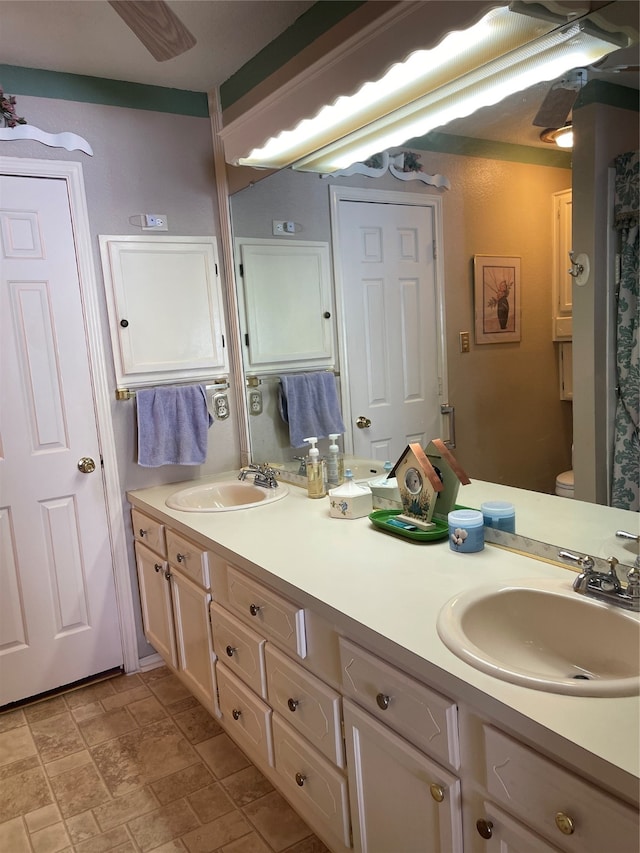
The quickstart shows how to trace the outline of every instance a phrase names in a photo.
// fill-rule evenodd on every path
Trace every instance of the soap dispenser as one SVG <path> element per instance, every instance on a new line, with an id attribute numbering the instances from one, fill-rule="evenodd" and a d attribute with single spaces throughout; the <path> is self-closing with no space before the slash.
<path id="1" fill-rule="evenodd" d="M 324 462 L 319 459 L 319 452 L 316 446 L 317 441 L 317 437 L 310 437 L 303 440 L 311 445 L 309 452 L 309 457 L 307 463 L 307 480 L 308 496 L 311 498 L 323 498 L 326 494 L 325 485 Z"/>
<path id="2" fill-rule="evenodd" d="M 329 434 L 329 438 L 331 442 L 329 446 L 329 452 L 327 460 L 327 482 L 330 487 L 341 485 L 344 481 L 344 458 L 340 451 L 337 441 L 339 434 Z"/>

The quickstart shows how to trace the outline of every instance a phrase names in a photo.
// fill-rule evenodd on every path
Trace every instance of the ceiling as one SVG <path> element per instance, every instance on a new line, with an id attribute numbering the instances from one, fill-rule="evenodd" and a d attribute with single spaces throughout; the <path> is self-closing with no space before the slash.
<path id="1" fill-rule="evenodd" d="M 0 57 L 3 64 L 43 69 L 202 92 L 212 91 L 289 26 L 313 4 L 313 0 L 174 0 L 169 5 L 198 40 L 195 47 L 178 57 L 162 62 L 157 62 L 105 0 L 0 0 Z"/>
<path id="2" fill-rule="evenodd" d="M 313 0 L 171 0 L 170 5 L 197 40 L 195 47 L 180 56 L 164 62 L 157 62 L 105 0 L 0 0 L 0 58 L 7 64 L 204 92 L 217 87 L 291 24 L 313 4 Z M 461 119 L 446 126 L 446 132 L 517 144 L 545 146 L 539 139 L 540 128 L 532 127 L 532 121 L 549 87 L 547 82 L 508 98 L 497 106 L 479 111 L 467 119 Z M 622 85 L 638 88 L 637 68 L 635 73 L 594 71 L 592 76 Z M 638 5 L 632 0 L 619 0 L 609 5 L 634 12 L 636 20 Z M 624 62 L 637 62 L 637 45 L 632 53 L 625 51 Z M 613 54 L 605 62 L 613 66 L 617 60 Z"/>

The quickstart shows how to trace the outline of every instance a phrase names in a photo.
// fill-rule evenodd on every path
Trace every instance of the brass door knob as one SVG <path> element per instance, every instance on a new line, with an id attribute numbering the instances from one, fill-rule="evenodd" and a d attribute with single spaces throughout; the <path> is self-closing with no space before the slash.
<path id="1" fill-rule="evenodd" d="M 356 420 L 356 425 L 359 429 L 363 429 L 371 427 L 371 420 L 364 416 L 359 416 Z"/>
<path id="2" fill-rule="evenodd" d="M 77 464 L 78 470 L 83 473 L 88 474 L 94 472 L 96 468 L 95 462 L 92 458 L 88 457 L 82 457 Z"/>

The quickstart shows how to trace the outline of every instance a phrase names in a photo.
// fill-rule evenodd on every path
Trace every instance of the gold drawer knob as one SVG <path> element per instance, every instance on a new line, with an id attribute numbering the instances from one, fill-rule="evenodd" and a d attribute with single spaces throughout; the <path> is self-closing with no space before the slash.
<path id="1" fill-rule="evenodd" d="M 435 801 L 439 803 L 443 801 L 445 796 L 445 789 L 440 785 L 436 783 L 432 783 L 430 786 L 430 792 L 432 797 Z"/>
<path id="2" fill-rule="evenodd" d="M 570 835 L 574 833 L 575 829 L 575 824 L 572 818 L 562 812 L 558 812 L 555 816 L 555 822 L 559 830 L 566 835 Z"/>
<path id="3" fill-rule="evenodd" d="M 291 712 L 295 712 L 299 704 L 299 700 L 296 700 L 292 698 L 289 698 L 287 703 L 288 707 Z"/>
<path id="4" fill-rule="evenodd" d="M 237 721 L 240 719 L 241 715 L 241 711 L 238 709 L 233 708 L 235 709 L 232 710 L 232 715 L 233 719 Z"/>
<path id="5" fill-rule="evenodd" d="M 303 786 L 306 780 L 306 776 L 303 774 L 299 772 L 298 771 L 295 775 L 295 780 L 297 785 L 301 787 Z"/>

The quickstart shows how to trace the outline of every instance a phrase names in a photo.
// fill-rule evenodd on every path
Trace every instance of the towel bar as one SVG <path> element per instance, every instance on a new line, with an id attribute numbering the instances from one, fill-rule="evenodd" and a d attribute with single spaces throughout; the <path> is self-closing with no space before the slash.
<path id="1" fill-rule="evenodd" d="M 221 391 L 229 389 L 230 385 L 226 377 L 222 378 L 209 383 L 198 383 L 200 384 L 204 384 L 207 391 L 213 390 L 217 391 Z M 137 389 L 115 389 L 115 399 L 119 401 L 128 400 L 134 397 L 136 393 L 136 390 L 144 390 L 142 387 Z M 151 387 L 158 387 L 156 386 L 148 386 Z"/>
<path id="2" fill-rule="evenodd" d="M 280 382 L 280 374 L 267 374 L 263 375 L 251 375 L 246 377 L 246 387 L 253 388 L 261 384 L 268 382 Z M 291 373 L 298 373 L 300 374 L 318 372 L 326 372 L 333 373 L 336 377 L 340 377 L 340 372 L 336 370 L 316 371 L 308 370 L 310 371 L 291 371 Z"/>

